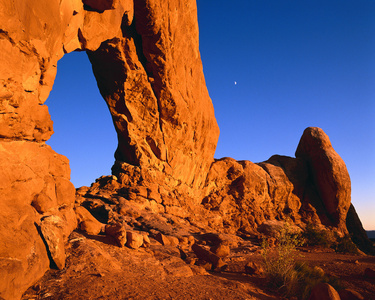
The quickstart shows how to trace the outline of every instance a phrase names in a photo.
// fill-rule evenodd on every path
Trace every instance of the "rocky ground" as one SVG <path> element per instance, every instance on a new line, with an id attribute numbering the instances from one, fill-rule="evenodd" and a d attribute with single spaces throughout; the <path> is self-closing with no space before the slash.
<path id="1" fill-rule="evenodd" d="M 89 235 L 75 230 L 70 236 L 66 251 L 67 255 L 66 266 L 61 270 L 52 269 L 40 280 L 25 292 L 22 299 L 175 299 L 278 299 L 282 298 L 281 294 L 268 287 L 264 274 L 250 274 L 249 269 L 245 267 L 250 261 L 260 265 L 262 260 L 260 243 L 254 238 L 241 238 L 235 235 L 221 234 L 193 233 L 178 241 L 171 236 L 158 235 L 156 231 L 150 233 L 149 242 L 136 249 L 118 246 L 112 237 L 103 235 Z M 340 281 L 343 288 L 354 290 L 359 293 L 366 299 L 375 299 L 375 278 L 364 276 L 367 268 L 375 269 L 375 257 L 372 256 L 334 253 L 331 249 L 311 248 L 299 248 L 294 257 L 298 261 L 302 261 L 311 266 L 319 266 L 327 275 L 337 277 Z M 201 256 L 193 244 L 215 251 L 218 241 L 221 248 L 216 253 L 222 257 L 230 249 L 229 255 L 220 259 L 222 263 L 215 264 L 214 259 L 209 262 L 197 257 Z"/>
<path id="2" fill-rule="evenodd" d="M 283 299 L 283 292 L 270 287 L 262 267 L 264 246 L 261 241 L 267 240 L 272 250 L 277 244 L 276 236 L 286 224 L 291 232 L 301 232 L 298 226 L 277 220 L 267 221 L 258 227 L 258 233 L 234 233 L 212 225 L 208 210 L 205 219 L 203 212 L 183 217 L 152 209 L 146 200 L 120 200 L 101 189 L 94 195 L 95 183 L 91 188 L 83 187 L 77 190 L 75 211 L 79 228 L 71 233 L 64 247 L 46 238 L 50 252 L 51 269 L 25 292 L 22 299 L 26 300 L 53 299 L 205 299 Z M 309 247 L 297 247 L 292 257 L 297 261 L 303 262 L 313 268 L 317 265 L 327 276 L 338 279 L 340 289 L 349 289 L 359 293 L 366 299 L 375 299 L 375 275 L 366 273 L 366 269 L 375 270 L 375 257 L 362 254 L 340 254 L 329 248 Z"/>
<path id="3" fill-rule="evenodd" d="M 202 266 L 192 265 L 183 260 L 177 246 L 164 246 L 154 240 L 148 248 L 141 248 L 134 250 L 127 248 L 120 248 L 103 239 L 96 237 L 88 237 L 75 233 L 70 241 L 69 255 L 66 268 L 61 271 L 51 270 L 37 283 L 25 293 L 23 299 L 250 299 L 254 298 L 269 299 L 277 299 L 261 288 L 254 285 L 243 272 L 236 271 L 239 267 L 243 271 L 244 257 L 240 256 L 234 252 L 227 260 L 231 267 L 227 272 L 207 272 Z"/>

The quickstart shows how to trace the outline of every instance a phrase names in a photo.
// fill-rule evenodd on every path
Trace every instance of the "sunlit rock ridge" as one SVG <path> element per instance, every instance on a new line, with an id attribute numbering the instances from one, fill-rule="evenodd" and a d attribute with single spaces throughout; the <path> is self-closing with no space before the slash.
<path id="1" fill-rule="evenodd" d="M 116 206 L 120 203 L 113 200 L 119 198 L 135 202 L 156 214 L 168 214 L 193 222 L 198 222 L 200 227 L 221 232 L 241 232 L 254 233 L 264 220 L 288 218 L 301 227 L 309 221 L 347 234 L 346 216 L 350 206 L 350 179 L 345 165 L 322 130 L 317 128 L 307 128 L 296 151 L 296 158 L 273 156 L 266 162 L 254 164 L 249 161 L 238 162 L 229 158 L 214 160 L 214 156 L 219 130 L 205 82 L 199 50 L 196 0 L 58 0 L 5 0 L 0 2 L 0 106 L 0 275 L 0 297 L 7 299 L 18 299 L 26 289 L 42 276 L 51 265 L 63 269 L 65 262 L 64 244 L 72 231 L 76 229 L 82 215 L 77 213 L 86 197 L 109 200 Z M 112 169 L 113 175 L 100 178 L 89 188 L 81 189 L 78 197 L 70 179 L 69 161 L 44 143 L 53 135 L 53 124 L 45 102 L 53 86 L 58 59 L 73 51 L 87 51 L 101 94 L 108 105 L 118 137 L 118 144 Z"/>

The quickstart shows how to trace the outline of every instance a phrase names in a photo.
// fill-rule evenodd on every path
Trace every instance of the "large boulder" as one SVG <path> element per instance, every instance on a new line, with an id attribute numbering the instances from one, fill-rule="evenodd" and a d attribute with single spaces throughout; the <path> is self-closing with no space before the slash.
<path id="1" fill-rule="evenodd" d="M 328 215 L 334 224 L 343 231 L 346 231 L 346 216 L 351 203 L 351 181 L 345 163 L 332 146 L 328 136 L 324 133 L 322 129 L 314 127 L 309 127 L 304 132 L 296 151 L 296 156 L 307 161 L 313 178 L 312 179 L 323 202 Z"/>
<path id="2" fill-rule="evenodd" d="M 60 217 L 53 216 L 48 216 L 42 219 L 40 230 L 43 238 L 47 246 L 47 248 L 56 267 L 61 270 L 65 267 L 65 262 L 66 258 L 64 241 L 63 232 L 62 228 L 64 225 Z"/>
<path id="3" fill-rule="evenodd" d="M 70 171 L 68 161 L 65 157 L 57 154 L 49 146 L 27 141 L 9 141 L 0 143 L 0 192 L 1 196 L 0 205 L 0 273 L 2 279 L 0 283 L 0 296 L 6 299 L 18 299 L 26 288 L 35 282 L 49 267 L 50 263 L 48 253 L 60 253 L 56 255 L 63 266 L 64 254 L 61 255 L 63 240 L 58 241 L 59 238 L 66 238 L 76 226 L 73 210 L 73 205 L 75 197 L 75 189 L 69 181 L 69 175 Z M 51 226 L 42 225 L 41 219 L 43 215 L 54 216 L 59 219 L 62 228 Z M 56 252 L 50 248 L 54 243 L 60 247 Z M 42 226 L 45 235 L 43 240 L 39 232 Z"/>
<path id="4" fill-rule="evenodd" d="M 203 199 L 203 203 L 206 208 L 222 216 L 223 223 L 227 224 L 227 231 L 233 231 L 254 232 L 258 226 L 267 220 L 282 219 L 291 218 L 295 223 L 300 223 L 303 198 L 306 187 L 308 170 L 306 164 L 303 160 L 284 156 L 273 156 L 267 161 L 262 163 L 256 164 L 249 161 L 236 161 L 231 158 L 225 158 L 218 160 L 213 163 L 207 178 L 206 189 L 207 196 Z M 309 218 L 316 218 L 320 222 L 315 214 Z"/>

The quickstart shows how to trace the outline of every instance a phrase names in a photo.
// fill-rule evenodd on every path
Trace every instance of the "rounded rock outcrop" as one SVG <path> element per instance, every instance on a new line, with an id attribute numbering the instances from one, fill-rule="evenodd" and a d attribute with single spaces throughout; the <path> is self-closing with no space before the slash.
<path id="1" fill-rule="evenodd" d="M 322 129 L 315 127 L 309 127 L 304 131 L 296 151 L 296 157 L 304 159 L 308 163 L 312 178 L 329 217 L 336 226 L 346 233 L 346 218 L 351 202 L 351 184 L 350 177 L 345 164 L 343 160 L 333 148 L 329 139 Z"/>

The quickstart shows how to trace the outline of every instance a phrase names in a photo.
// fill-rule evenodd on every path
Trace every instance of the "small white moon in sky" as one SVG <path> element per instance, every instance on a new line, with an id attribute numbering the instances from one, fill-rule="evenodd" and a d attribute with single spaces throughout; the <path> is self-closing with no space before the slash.
<path id="1" fill-rule="evenodd" d="M 234 81 L 234 84 L 237 85 L 237 81 Z"/>

